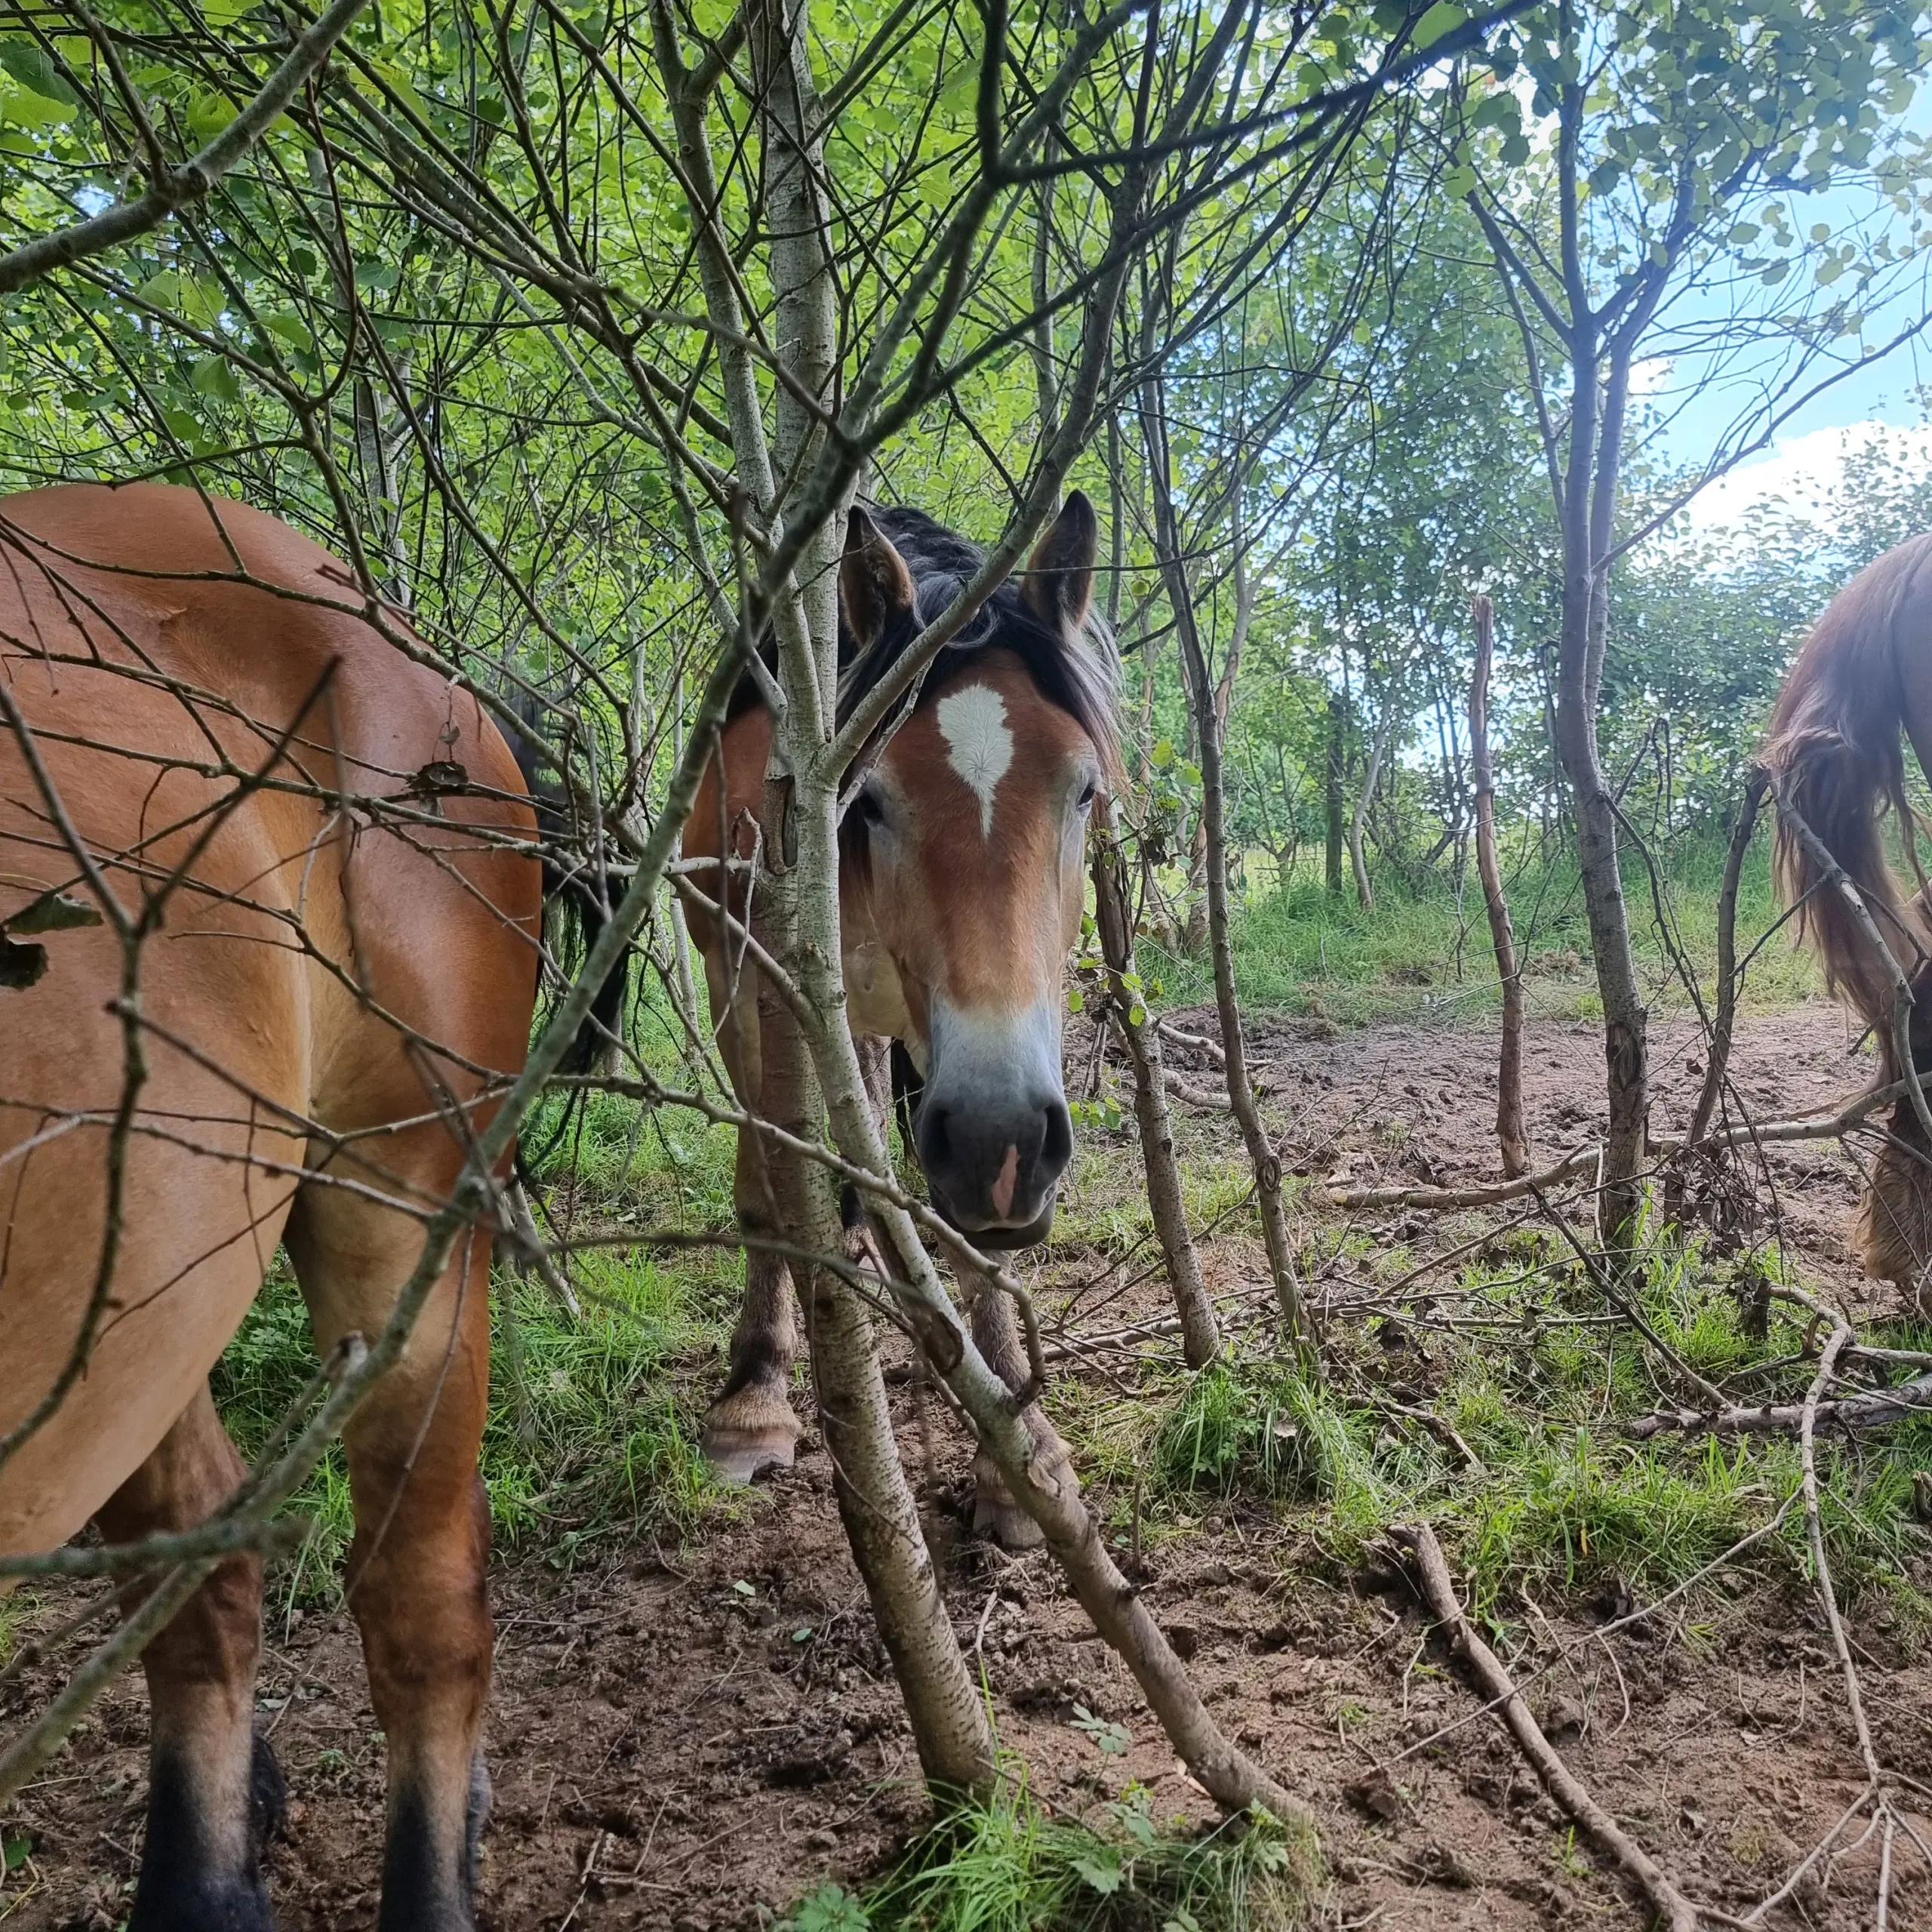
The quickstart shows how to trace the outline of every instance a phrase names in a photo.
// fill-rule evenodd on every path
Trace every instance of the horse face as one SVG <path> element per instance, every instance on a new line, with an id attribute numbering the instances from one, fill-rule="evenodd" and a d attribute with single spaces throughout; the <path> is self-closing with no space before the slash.
<path id="1" fill-rule="evenodd" d="M 937 1208 L 983 1246 L 1017 1247 L 1042 1238 L 1051 1223 L 1056 1186 L 1072 1155 L 1072 1126 L 1060 1072 L 1064 964 L 1079 932 L 1088 818 L 1106 774 L 1106 751 L 1070 712 L 1044 694 L 1034 668 L 1039 638 L 1004 645 L 996 624 L 983 644 L 936 672 L 918 708 L 893 739 L 848 814 L 855 864 L 846 866 L 847 977 L 855 1026 L 903 1039 L 926 1080 L 913 1137 Z M 1046 628 L 1056 645 L 1077 650 L 1090 592 L 1095 542 L 1091 510 L 1079 499 L 1041 541 L 1014 620 Z"/>

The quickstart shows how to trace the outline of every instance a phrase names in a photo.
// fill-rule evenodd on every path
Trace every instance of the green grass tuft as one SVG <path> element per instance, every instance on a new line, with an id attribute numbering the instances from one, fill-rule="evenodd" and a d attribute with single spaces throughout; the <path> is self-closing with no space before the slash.
<path id="1" fill-rule="evenodd" d="M 1274 1820 L 1262 1816 L 1193 1838 L 1158 1824 L 1145 1791 L 1137 1787 L 1104 1807 L 1097 1825 L 1049 1814 L 1022 1786 L 952 1813 L 914 1847 L 897 1870 L 863 1897 L 828 1884 L 801 1902 L 781 1924 L 783 1932 L 1282 1932 L 1303 1920 L 1302 1878 L 1313 1854 Z"/>

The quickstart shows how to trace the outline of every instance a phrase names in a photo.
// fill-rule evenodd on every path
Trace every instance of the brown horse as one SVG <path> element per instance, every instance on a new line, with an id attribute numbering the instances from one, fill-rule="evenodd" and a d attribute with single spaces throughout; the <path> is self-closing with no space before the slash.
<path id="1" fill-rule="evenodd" d="M 1781 798 L 1807 823 L 1859 889 L 1893 958 L 1910 980 L 1916 1003 L 1910 1032 L 1912 1057 L 1921 1070 L 1932 1072 L 1932 904 L 1916 849 L 1915 821 L 1906 798 L 1901 733 L 1932 774 L 1932 535 L 1897 546 L 1862 571 L 1826 610 L 1787 675 L 1773 715 L 1764 758 Z M 1909 1095 L 1895 1106 L 1860 1211 L 1854 1242 L 1868 1275 L 1894 1282 L 1922 1311 L 1932 1313 L 1932 1154 Z M 1823 964 L 1829 986 L 1876 1032 L 1883 1085 L 1903 1077 L 1892 1035 L 1893 981 L 1878 952 L 1789 822 L 1780 821 L 1775 854 L 1780 885 Z M 1919 888 L 1908 896 L 1887 863 L 1880 815 L 1887 806 L 1897 814 Z"/>
<path id="2" fill-rule="evenodd" d="M 982 1247 L 1018 1247 L 1044 1238 L 1073 1140 L 1060 1064 L 1063 975 L 1082 909 L 1085 828 L 1097 792 L 1115 772 L 1117 658 L 1091 607 L 1097 534 L 1091 505 L 1076 491 L 1040 541 L 1021 583 L 1003 585 L 929 672 L 912 713 L 886 746 L 843 821 L 839 882 L 844 978 L 854 1033 L 900 1042 L 920 1077 L 912 1140 L 937 1209 Z M 840 577 L 841 718 L 878 681 L 982 564 L 977 548 L 918 511 L 897 508 L 853 512 Z M 740 1482 L 792 1460 L 799 1428 L 789 1398 L 797 1340 L 789 1273 L 775 1255 L 748 1252 L 744 1303 L 731 1345 L 729 1378 L 706 1420 L 703 1446 L 723 1474 Z M 685 835 L 688 856 L 715 861 L 724 844 L 749 857 L 772 734 L 771 718 L 747 684 L 721 737 L 722 801 L 716 764 L 706 774 Z M 757 983 L 715 918 L 694 917 L 720 1044 L 742 1104 L 758 1104 Z M 1012 1386 L 1026 1371 L 1004 1300 L 989 1293 L 974 1302 L 975 1340 Z M 975 1518 L 1005 1541 L 1032 1541 L 1032 1527 L 981 1458 Z M 770 1221 L 756 1137 L 740 1136 L 734 1195 L 741 1227 L 756 1229 Z M 1066 1451 L 1038 1418 L 1032 1421 L 1048 1464 L 1063 1465 Z M 730 909 L 743 918 L 742 875 L 728 882 Z"/>
<path id="3" fill-rule="evenodd" d="M 323 1349 L 349 1333 L 380 1334 L 423 1246 L 423 1211 L 449 1198 L 499 1077 L 523 1065 L 537 980 L 539 872 L 517 767 L 477 702 L 365 623 L 347 572 L 319 547 L 263 514 L 183 488 L 53 488 L 0 503 L 0 921 L 17 920 L 0 963 L 0 1552 L 49 1547 L 96 1519 L 110 1543 L 196 1524 L 233 1491 L 244 1469 L 212 1406 L 207 1378 L 285 1241 Z M 478 1226 L 459 1242 L 398 1366 L 378 1382 L 345 1432 L 357 1528 L 346 1580 L 389 1758 L 383 1932 L 464 1932 L 487 1786 L 478 1745 L 491 1673 L 487 1506 L 476 1469 L 488 1378 L 489 1231 Z M 225 1562 L 144 1654 L 152 1721 L 148 1826 L 131 1924 L 137 1932 L 264 1932 L 271 1923 L 257 1850 L 280 1783 L 252 1724 L 262 1565 L 244 1555 Z"/>

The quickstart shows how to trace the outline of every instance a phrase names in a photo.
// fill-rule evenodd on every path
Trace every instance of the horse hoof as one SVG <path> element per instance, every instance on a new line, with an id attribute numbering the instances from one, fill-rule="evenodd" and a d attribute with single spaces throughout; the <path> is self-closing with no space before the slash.
<path id="1" fill-rule="evenodd" d="M 1041 1547 L 1045 1538 L 1038 1524 L 1002 1491 L 995 1495 L 983 1484 L 976 1491 L 973 1521 L 974 1534 L 989 1539 L 1004 1550 L 1017 1553 Z"/>
<path id="2" fill-rule="evenodd" d="M 746 1487 L 770 1472 L 794 1466 L 798 1428 L 795 1423 L 789 1430 L 773 1427 L 755 1429 L 726 1426 L 706 1429 L 700 1438 L 700 1450 L 718 1479 L 728 1485 Z"/>

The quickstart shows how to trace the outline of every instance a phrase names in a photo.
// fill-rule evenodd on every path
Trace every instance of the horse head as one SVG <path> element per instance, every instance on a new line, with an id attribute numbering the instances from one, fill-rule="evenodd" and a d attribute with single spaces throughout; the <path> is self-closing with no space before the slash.
<path id="1" fill-rule="evenodd" d="M 1042 1238 L 1051 1224 L 1057 1184 L 1072 1155 L 1072 1124 L 1061 1075 L 1062 981 L 1082 911 L 1085 830 L 1096 796 L 1118 774 L 1118 657 L 1091 605 L 1098 537 L 1092 506 L 1076 491 L 1037 545 L 1024 574 L 996 590 L 929 670 L 911 712 L 869 770 L 843 821 L 841 868 L 846 977 L 854 1029 L 901 1040 L 923 1080 L 912 1120 L 913 1144 L 939 1211 L 983 1246 L 1020 1247 Z M 981 565 L 977 548 L 919 512 L 854 510 L 841 572 L 841 606 L 848 655 L 840 709 L 848 713 Z"/>

